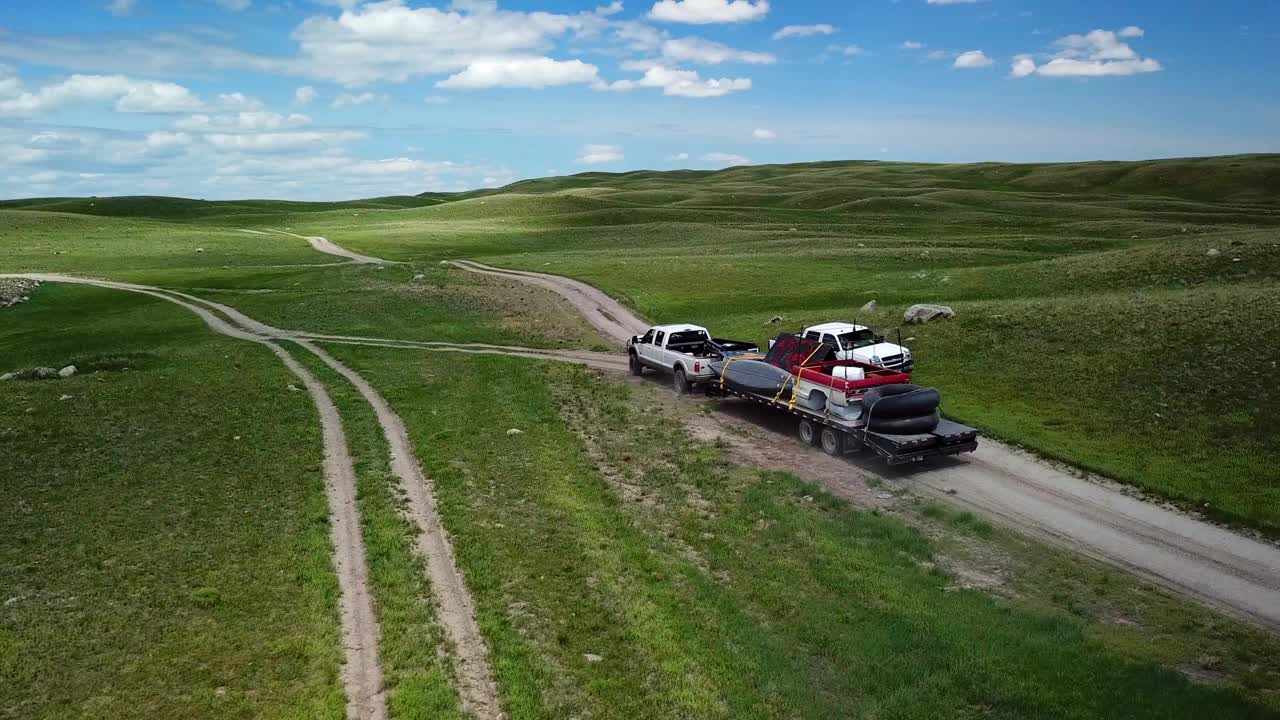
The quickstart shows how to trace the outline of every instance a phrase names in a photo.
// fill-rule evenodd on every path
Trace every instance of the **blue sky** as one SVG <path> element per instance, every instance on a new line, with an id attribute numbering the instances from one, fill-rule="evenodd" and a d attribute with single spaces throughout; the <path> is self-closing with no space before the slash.
<path id="1" fill-rule="evenodd" d="M 0 196 L 163 194 L 210 198 L 259 197 L 333 199 L 493 186 L 529 177 L 597 170 L 716 168 L 737 164 L 856 159 L 957 162 L 1119 159 L 1280 151 L 1280 2 L 1235 0 L 1170 2 L 989 0 L 596 0 L 383 0 L 53 0 L 7 4 L 0 18 Z"/>

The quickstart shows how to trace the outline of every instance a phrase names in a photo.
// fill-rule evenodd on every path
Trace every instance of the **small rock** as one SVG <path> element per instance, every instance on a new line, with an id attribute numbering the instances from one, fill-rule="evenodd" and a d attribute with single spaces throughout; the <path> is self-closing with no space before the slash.
<path id="1" fill-rule="evenodd" d="M 196 248 L 194 253 L 200 254 L 204 253 L 206 249 L 202 248 Z"/>
<path id="2" fill-rule="evenodd" d="M 791 227 L 790 229 L 789 227 L 789 232 L 797 232 L 797 228 L 795 227 Z"/>
<path id="3" fill-rule="evenodd" d="M 218 697 L 224 697 L 227 693 L 227 687 L 217 687 L 214 694 Z"/>
<path id="4" fill-rule="evenodd" d="M 908 323 L 923 323 L 941 319 L 950 319 L 956 316 L 954 310 L 949 306 L 930 304 L 917 304 L 911 306 L 904 314 L 904 320 Z"/>
<path id="5" fill-rule="evenodd" d="M 73 399 L 73 396 L 68 394 L 63 394 L 59 399 L 59 401 L 65 401 L 71 399 Z"/>
<path id="6" fill-rule="evenodd" d="M 45 380 L 52 379 L 58 376 L 58 372 L 52 368 L 44 367 L 37 367 L 32 370 L 31 374 L 34 379 L 41 380 Z"/>
<path id="7" fill-rule="evenodd" d="M 12 380 L 17 377 L 15 373 L 6 373 L 0 376 L 0 382 L 8 381 Z"/>
<path id="8" fill-rule="evenodd" d="M 512 428 L 505 433 L 509 436 L 515 436 L 524 434 L 522 430 L 516 428 Z"/>
<path id="9" fill-rule="evenodd" d="M 880 499 L 885 500 L 892 499 L 893 495 L 890 493 L 880 493 L 876 496 Z"/>
<path id="10" fill-rule="evenodd" d="M 237 435 L 233 437 L 233 440 L 237 441 L 241 440 L 241 437 L 243 436 Z"/>
<path id="11" fill-rule="evenodd" d="M 287 389 L 291 392 L 300 392 L 300 388 L 292 384 L 288 384 Z"/>
<path id="12" fill-rule="evenodd" d="M 811 495 L 806 495 L 801 499 L 805 502 L 811 503 L 814 502 L 814 497 Z"/>
<path id="13" fill-rule="evenodd" d="M 777 324 L 782 322 L 783 318 L 780 316 L 774 316 L 765 324 Z"/>
<path id="14" fill-rule="evenodd" d="M 1209 257 L 1216 257 L 1221 254 L 1219 250 L 1215 248 L 1211 248 L 1205 253 Z"/>
<path id="15" fill-rule="evenodd" d="M 956 495 L 958 491 L 954 488 L 945 488 L 945 493 L 949 495 Z"/>
<path id="16" fill-rule="evenodd" d="M 585 661 L 593 664 L 603 662 L 604 658 L 598 654 L 587 653 L 583 655 Z"/>
<path id="17" fill-rule="evenodd" d="M 73 365 L 69 365 L 64 367 L 58 371 L 58 376 L 62 378 L 67 378 L 72 376 L 76 374 L 78 369 Z"/>
<path id="18" fill-rule="evenodd" d="M 875 300 L 871 300 L 862 306 L 859 312 L 862 313 L 873 313 L 877 312 L 879 308 L 878 304 Z"/>
<path id="19" fill-rule="evenodd" d="M 715 534 L 708 532 L 701 533 L 701 538 L 704 540 L 711 540 L 715 539 Z"/>
<path id="20" fill-rule="evenodd" d="M 426 278 L 425 274 L 416 274 L 413 278 L 414 281 L 422 280 Z"/>
<path id="21" fill-rule="evenodd" d="M 1240 262 L 1241 260 L 1241 258 L 1237 257 L 1235 257 L 1231 259 L 1234 262 Z"/>

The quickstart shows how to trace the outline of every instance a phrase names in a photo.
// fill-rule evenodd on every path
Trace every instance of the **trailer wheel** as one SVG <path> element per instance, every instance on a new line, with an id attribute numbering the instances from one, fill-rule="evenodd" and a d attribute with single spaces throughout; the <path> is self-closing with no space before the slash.
<path id="1" fill-rule="evenodd" d="M 822 449 L 830 455 L 839 457 L 844 455 L 845 451 L 845 434 L 828 427 L 823 427 L 820 437 Z"/>
<path id="2" fill-rule="evenodd" d="M 629 363 L 630 371 L 633 376 L 643 376 L 644 365 L 640 362 L 637 354 L 633 352 L 629 354 Z"/>
<path id="3" fill-rule="evenodd" d="M 673 384 L 676 393 L 680 395 L 688 394 L 692 390 L 683 367 L 676 367 L 674 374 Z"/>
<path id="4" fill-rule="evenodd" d="M 799 423 L 798 433 L 801 440 L 808 445 L 817 445 L 819 442 L 819 434 L 815 424 L 808 420 L 802 419 Z"/>

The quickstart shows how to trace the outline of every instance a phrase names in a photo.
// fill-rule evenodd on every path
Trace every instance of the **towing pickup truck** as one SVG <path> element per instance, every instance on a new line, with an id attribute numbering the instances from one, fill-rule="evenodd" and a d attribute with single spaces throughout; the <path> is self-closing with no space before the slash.
<path id="1" fill-rule="evenodd" d="M 691 392 L 694 386 L 718 376 L 710 367 L 710 362 L 745 353 L 758 352 L 758 346 L 747 342 L 712 338 L 705 327 L 686 324 L 654 326 L 642 336 L 635 336 L 628 343 L 629 365 L 633 375 L 641 376 L 646 368 L 672 373 L 674 386 L 677 392 L 683 394 Z"/>

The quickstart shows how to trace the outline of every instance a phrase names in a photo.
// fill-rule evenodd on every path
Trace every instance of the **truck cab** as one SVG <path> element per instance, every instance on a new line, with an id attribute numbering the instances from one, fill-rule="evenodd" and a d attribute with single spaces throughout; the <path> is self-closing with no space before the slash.
<path id="1" fill-rule="evenodd" d="M 851 323 L 833 322 L 805 328 L 801 335 L 805 338 L 821 342 L 835 349 L 839 360 L 858 360 L 882 367 L 908 372 L 914 368 L 914 359 L 910 350 L 902 346 L 884 341 L 869 328 Z"/>

